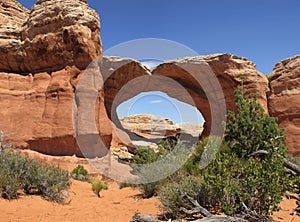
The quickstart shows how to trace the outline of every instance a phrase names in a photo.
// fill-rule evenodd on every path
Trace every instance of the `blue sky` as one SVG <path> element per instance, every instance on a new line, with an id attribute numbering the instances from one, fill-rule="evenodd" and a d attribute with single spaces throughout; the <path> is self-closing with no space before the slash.
<path id="1" fill-rule="evenodd" d="M 160 38 L 175 41 L 187 46 L 202 55 L 216 53 L 231 53 L 236 55 L 245 57 L 257 64 L 257 69 L 265 74 L 270 73 L 276 63 L 286 58 L 299 54 L 300 50 L 300 18 L 299 13 L 300 1 L 296 0 L 254 0 L 250 1 L 232 0 L 188 0 L 184 1 L 174 0 L 153 0 L 149 1 L 137 0 L 88 0 L 90 6 L 99 12 L 101 19 L 101 35 L 104 51 L 118 44 L 135 39 L 146 38 Z M 25 7 L 29 8 L 33 5 L 34 1 L 22 0 L 21 2 Z"/>

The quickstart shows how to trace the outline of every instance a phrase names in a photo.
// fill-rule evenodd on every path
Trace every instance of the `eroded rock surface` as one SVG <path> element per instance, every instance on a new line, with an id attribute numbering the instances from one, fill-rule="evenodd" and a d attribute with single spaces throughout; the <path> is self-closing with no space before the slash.
<path id="1" fill-rule="evenodd" d="M 46 0 L 40 0 L 29 11 L 13 0 L 0 2 L 0 13 L 1 17 L 0 26 L 0 81 L 0 94 L 1 128 L 16 147 L 28 148 L 51 155 L 74 155 L 83 156 L 78 144 L 88 141 L 84 156 L 95 156 L 106 152 L 99 150 L 99 143 L 109 148 L 112 135 L 111 125 L 106 113 L 103 100 L 103 81 L 97 61 L 94 65 L 88 66 L 92 61 L 102 54 L 102 47 L 100 39 L 100 22 L 99 15 L 87 5 L 87 1 L 77 0 L 60 1 Z M 96 92 L 96 98 L 89 98 L 89 92 Z M 94 115 L 93 122 L 85 118 L 92 114 Z M 80 140 L 75 140 L 75 133 Z M 101 128 L 101 137 L 98 135 Z M 89 106 L 94 103 L 94 108 Z M 81 78 L 87 76 L 91 78 Z"/>
<path id="2" fill-rule="evenodd" d="M 300 154 L 300 90 L 300 56 L 295 56 L 295 57 L 287 59 L 277 64 L 274 69 L 272 73 L 268 76 L 270 83 L 270 95 L 268 100 L 269 102 L 269 111 L 271 115 L 277 117 L 278 121 L 280 127 L 285 129 L 286 140 L 286 144 L 289 148 L 289 152 L 296 156 Z"/>
<path id="3" fill-rule="evenodd" d="M 85 69 L 91 62 L 95 58 L 102 53 L 100 37 L 100 22 L 99 15 L 87 5 L 86 1 L 76 0 L 57 1 L 49 0 L 39 0 L 32 8 L 29 16 L 23 26 L 22 35 L 23 49 L 26 56 L 24 58 L 24 65 L 21 69 L 28 72 L 43 70 L 55 70 L 60 69 L 68 65 L 74 65 L 80 69 Z"/>
<path id="4" fill-rule="evenodd" d="M 24 23 L 27 19 L 29 15 L 29 11 L 21 5 L 21 4 L 14 0 L 4 1 L 0 1 L 0 71 L 16 71 L 20 70 L 20 62 L 24 59 L 24 54 L 22 48 L 22 41 L 21 37 L 22 27 Z"/>

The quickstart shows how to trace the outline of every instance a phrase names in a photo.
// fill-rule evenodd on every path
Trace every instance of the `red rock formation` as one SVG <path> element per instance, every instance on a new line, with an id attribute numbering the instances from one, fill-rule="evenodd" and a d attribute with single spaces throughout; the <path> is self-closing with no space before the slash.
<path id="1" fill-rule="evenodd" d="M 21 43 L 21 36 L 22 26 L 24 22 L 28 18 L 29 12 L 26 8 L 24 8 L 21 4 L 14 0 L 8 1 L 0 1 L 0 71 L 16 71 L 20 70 L 20 61 L 22 61 L 24 56 Z"/>
<path id="2" fill-rule="evenodd" d="M 76 0 L 61 1 L 41 0 L 34 5 L 30 12 L 13 0 L 1 2 L 0 14 L 5 17 L 0 22 L 0 70 L 5 72 L 0 73 L 0 96 L 1 128 L 15 145 L 19 147 L 28 148 L 48 154 L 57 155 L 82 155 L 75 138 L 75 133 L 79 139 L 79 144 L 87 140 L 89 147 L 83 152 L 87 156 L 99 155 L 99 132 L 101 127 L 101 139 L 105 146 L 109 147 L 111 140 L 111 127 L 105 111 L 103 100 L 103 89 L 101 85 L 102 78 L 97 63 L 95 68 L 89 67 L 85 72 L 96 69 L 96 77 L 87 81 L 81 81 L 77 91 L 78 103 L 75 102 L 75 89 L 87 66 L 103 52 L 100 39 L 100 20 L 98 14 L 87 6 L 86 1 Z M 85 116 L 91 112 L 86 105 L 93 102 L 87 102 L 88 98 L 80 100 L 80 94 L 96 90 L 97 94 L 94 103 L 96 109 L 94 121 L 98 127 L 91 128 L 81 126 Z M 79 125 L 74 133 L 73 123 Z M 88 127 L 88 121 L 83 124 Z M 21 75 L 16 73 L 27 73 Z M 94 112 L 95 107 L 91 107 Z"/>
<path id="3" fill-rule="evenodd" d="M 287 59 L 277 64 L 274 69 L 272 73 L 268 76 L 270 83 L 270 87 L 271 91 L 268 99 L 269 105 L 269 109 L 270 115 L 274 116 L 278 118 L 278 122 L 280 127 L 285 129 L 286 140 L 286 144 L 289 148 L 289 152 L 294 155 L 300 155 L 300 145 L 299 141 L 300 137 L 300 56 L 295 56 L 295 57 Z"/>
<path id="4" fill-rule="evenodd" d="M 68 65 L 74 65 L 80 69 L 85 69 L 93 59 L 102 53 L 100 37 L 100 22 L 99 15 L 87 5 L 86 1 L 76 0 L 55 1 L 51 0 L 39 0 L 32 8 L 29 16 L 23 26 L 22 37 L 23 48 L 25 55 L 23 63 L 22 71 L 29 72 L 43 70 L 58 70 L 63 68 Z"/>
<path id="5" fill-rule="evenodd" d="M 299 128 L 299 56 L 279 63 L 269 77 L 271 90 L 269 102 L 267 106 L 268 79 L 256 70 L 255 65 L 246 59 L 228 54 L 182 58 L 160 64 L 153 72 L 135 60 L 110 57 L 94 60 L 103 53 L 100 37 L 100 20 L 98 14 L 87 6 L 86 0 L 68 0 L 64 1 L 40 0 L 34 5 L 30 12 L 14 0 L 0 1 L 0 111 L 1 115 L 0 128 L 16 146 L 27 148 L 53 155 L 67 155 L 90 156 L 105 155 L 110 145 L 131 145 L 128 136 L 119 130 L 113 130 L 112 124 L 121 127 L 116 112 L 117 105 L 142 92 L 159 90 L 179 100 L 197 107 L 205 118 L 204 134 L 212 133 L 217 134 L 222 133 L 222 122 L 227 110 L 235 108 L 233 93 L 237 85 L 244 84 L 247 93 L 257 93 L 264 108 L 274 116 L 278 116 L 280 126 L 286 128 L 287 144 L 295 155 L 300 149 L 298 144 Z"/>
<path id="6" fill-rule="evenodd" d="M 163 63 L 152 71 L 153 75 L 149 75 L 149 70 L 142 66 L 126 59 L 111 57 L 103 58 L 112 67 L 118 67 L 118 69 L 112 69 L 109 77 L 105 83 L 105 92 L 109 92 L 105 97 L 106 107 L 110 116 L 114 118 L 116 109 L 119 104 L 129 99 L 142 92 L 153 91 L 161 91 L 174 98 L 197 107 L 204 117 L 205 122 L 204 134 L 208 135 L 212 130 L 214 134 L 222 133 L 222 122 L 228 109 L 233 110 L 235 108 L 233 92 L 237 85 L 243 84 L 246 89 L 246 93 L 257 93 L 259 96 L 259 100 L 267 112 L 267 104 L 266 93 L 268 90 L 268 82 L 267 77 L 257 71 L 254 64 L 246 59 L 228 54 L 213 55 L 183 58 Z M 119 123 L 115 124 L 119 127 Z"/>
<path id="7" fill-rule="evenodd" d="M 176 136 L 176 134 L 180 132 L 180 127 L 174 124 L 171 120 L 157 117 L 158 116 L 147 114 L 137 114 L 120 119 L 122 125 L 125 129 L 129 130 L 138 134 L 138 135 L 145 134 L 150 135 L 146 138 L 152 137 L 150 136 L 159 137 L 172 136 Z"/>

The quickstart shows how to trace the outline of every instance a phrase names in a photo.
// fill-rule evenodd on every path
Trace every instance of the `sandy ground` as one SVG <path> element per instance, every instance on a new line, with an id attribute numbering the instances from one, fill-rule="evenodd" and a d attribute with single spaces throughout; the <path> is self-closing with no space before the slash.
<path id="1" fill-rule="evenodd" d="M 145 199 L 141 199 L 139 191 L 129 188 L 119 189 L 117 183 L 111 182 L 109 184 L 109 189 L 101 192 L 101 198 L 99 198 L 92 192 L 90 184 L 72 180 L 72 183 L 70 197 L 70 203 L 63 205 L 54 203 L 44 200 L 38 196 L 22 196 L 22 194 L 18 200 L 8 201 L 0 198 L 0 221 L 10 221 L 14 222 L 18 221 L 22 222 L 33 221 L 49 222 L 56 221 L 90 221 L 113 222 L 128 222 L 136 211 L 142 214 L 150 214 L 157 217 L 160 213 L 158 206 L 159 202 L 157 198 Z M 281 204 L 282 209 L 280 212 L 276 212 L 273 217 L 276 221 L 285 222 L 300 222 L 300 217 L 293 214 L 293 210 L 296 206 L 295 200 L 289 200 L 285 199 Z"/>
<path id="2" fill-rule="evenodd" d="M 279 212 L 275 212 L 273 215 L 273 219 L 280 222 L 300 222 L 300 217 L 295 214 L 294 209 L 297 207 L 295 199 L 288 199 L 284 198 L 282 202 L 280 204 L 281 209 Z"/>
<path id="3" fill-rule="evenodd" d="M 72 180 L 70 199 L 70 203 L 63 205 L 54 203 L 44 200 L 38 196 L 21 196 L 18 200 L 8 201 L 0 198 L 0 221 L 40 221 L 44 222 L 49 221 L 90 221 L 113 222 L 125 222 L 129 221 L 136 211 L 144 214 L 151 214 L 156 217 L 159 213 L 157 206 L 158 202 L 156 198 L 146 199 L 141 199 L 139 191 L 128 188 L 119 189 L 117 183 L 109 183 L 109 189 L 101 192 L 101 198 L 99 198 L 92 192 L 90 184 Z"/>
<path id="4" fill-rule="evenodd" d="M 34 222 L 39 221 L 43 222 L 48 221 L 90 221 L 113 222 L 128 222 L 136 212 L 143 214 L 150 214 L 156 217 L 161 213 L 159 209 L 159 202 L 157 198 L 143 199 L 141 198 L 139 190 L 129 188 L 119 189 L 118 183 L 110 180 L 108 190 L 101 191 L 101 198 L 99 198 L 92 192 L 90 184 L 83 182 L 72 180 L 69 202 L 68 204 L 63 205 L 47 201 L 38 196 L 28 196 L 20 195 L 19 200 L 8 201 L 0 198 L 0 222 L 5 221 L 21 222 L 30 221 Z M 53 157 L 40 154 L 30 151 L 25 151 L 26 155 L 42 161 L 46 163 L 57 163 L 63 168 L 70 171 L 80 163 L 91 173 L 95 173 L 86 160 L 73 157 Z M 300 217 L 293 214 L 296 207 L 296 200 L 292 199 L 284 199 L 280 205 L 282 210 L 273 214 L 273 218 L 277 221 L 284 222 L 300 222 Z"/>

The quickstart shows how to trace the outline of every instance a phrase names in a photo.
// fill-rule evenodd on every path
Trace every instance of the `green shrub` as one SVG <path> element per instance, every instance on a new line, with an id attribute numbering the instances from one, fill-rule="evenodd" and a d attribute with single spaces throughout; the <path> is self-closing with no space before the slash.
<path id="1" fill-rule="evenodd" d="M 76 168 L 75 167 L 71 173 L 71 177 L 76 180 L 82 181 L 86 181 L 87 179 L 87 177 L 86 177 L 88 173 L 88 172 L 82 165 L 78 165 Z"/>
<path id="2" fill-rule="evenodd" d="M 108 185 L 107 183 L 100 180 L 96 178 L 88 178 L 88 180 L 87 181 L 92 184 L 92 189 L 95 194 L 100 198 L 100 191 L 102 190 L 106 190 L 108 189 Z"/>
<path id="3" fill-rule="evenodd" d="M 258 150 L 264 150 L 273 153 L 275 152 L 283 157 L 287 157 L 287 147 L 284 146 L 283 141 L 285 140 L 285 136 L 283 134 L 284 130 L 279 128 L 277 124 L 277 119 L 265 114 L 263 109 L 257 101 L 257 96 L 251 99 L 248 95 L 244 95 L 243 87 L 238 87 L 235 92 L 235 101 L 237 108 L 236 112 L 230 111 L 228 113 L 228 120 L 226 124 L 226 131 L 225 140 L 228 144 L 233 152 L 234 152 L 241 158 L 247 158 L 248 155 Z"/>
<path id="4" fill-rule="evenodd" d="M 0 189 L 1 195 L 3 198 L 11 200 L 12 199 L 16 199 L 18 196 L 18 192 L 21 188 L 22 187 L 18 177 L 16 175 L 10 174 L 5 174 L 7 175 L 1 174 L 0 177 Z"/>
<path id="5" fill-rule="evenodd" d="M 133 166 L 137 165 L 138 164 L 145 164 L 154 162 L 161 158 L 166 154 L 165 150 L 161 147 L 156 151 L 149 147 L 139 147 L 135 150 L 133 158 Z"/>
<path id="6" fill-rule="evenodd" d="M 21 179 L 27 171 L 28 167 L 29 160 L 28 160 L 17 153 L 13 153 L 12 151 L 7 152 L 1 151 L 0 154 L 0 188 L 2 197 L 9 199 L 13 199 L 17 198 L 18 193 L 19 189 L 21 189 L 23 184 Z"/>
<path id="7" fill-rule="evenodd" d="M 237 108 L 236 112 L 229 111 L 228 116 L 228 120 L 226 126 L 226 133 L 225 140 L 235 156 L 231 156 L 241 163 L 241 167 L 235 171 L 233 177 L 236 181 L 236 185 L 232 189 L 241 190 L 240 194 L 235 192 L 237 199 L 236 204 L 231 201 L 230 205 L 236 209 L 232 210 L 236 213 L 242 210 L 240 204 L 245 204 L 249 209 L 263 215 L 268 215 L 279 209 L 279 204 L 282 195 L 288 188 L 290 181 L 285 171 L 283 159 L 287 156 L 287 147 L 284 146 L 283 142 L 285 138 L 283 134 L 283 130 L 277 126 L 276 119 L 265 114 L 263 109 L 256 99 L 256 96 L 252 99 L 245 95 L 242 88 L 238 87 L 235 93 L 235 100 Z M 232 173 L 232 166 L 226 166 L 227 157 L 221 157 L 219 166 L 215 167 L 216 176 L 222 176 L 224 172 L 220 171 L 220 164 L 224 164 L 223 168 Z M 248 156 L 258 150 L 264 150 L 268 152 L 268 155 L 259 156 L 252 158 Z"/>
<path id="8" fill-rule="evenodd" d="M 208 161 L 210 160 L 214 160 L 217 153 L 220 152 L 225 153 L 230 152 L 230 148 L 228 147 L 226 143 L 222 143 L 222 138 L 215 136 L 209 136 L 211 137 L 206 137 L 201 140 L 198 144 L 194 146 L 190 157 L 186 162 L 183 167 L 183 170 L 187 173 L 194 176 L 201 175 L 203 171 L 203 169 L 201 169 L 201 161 L 207 161 L 203 159 L 203 155 Z"/>
<path id="9" fill-rule="evenodd" d="M 39 162 L 31 160 L 28 159 L 28 162 L 27 171 L 22 175 L 21 180 L 22 180 L 24 185 L 23 186 L 24 192 L 27 194 L 37 194 L 41 195 L 42 194 L 41 187 L 41 175 L 44 175 L 46 172 L 46 168 L 39 163 Z"/>
<path id="10" fill-rule="evenodd" d="M 6 152 L 2 151 L 0 153 L 0 189 L 1 195 L 5 198 L 10 199 L 14 199 L 18 197 L 18 190 L 23 189 L 26 194 L 38 194 L 42 196 L 46 199 L 53 201 L 62 202 L 67 196 L 66 191 L 70 188 L 69 176 L 68 172 L 60 169 L 58 166 L 45 166 L 34 160 L 21 156 L 21 154 L 16 152 L 10 151 Z"/>
<path id="11" fill-rule="evenodd" d="M 152 163 L 162 158 L 166 154 L 165 150 L 161 147 L 156 151 L 155 151 L 149 147 L 140 147 L 135 150 L 135 152 L 133 158 L 133 162 L 131 165 L 133 169 L 133 173 L 138 175 L 141 179 L 145 178 L 150 177 L 152 176 L 150 171 L 145 172 L 145 170 L 141 169 L 139 165 Z M 156 182 L 146 183 L 138 185 L 136 184 L 136 180 L 131 180 L 133 181 L 126 181 L 122 182 L 119 184 L 120 188 L 128 187 L 132 187 L 134 188 L 139 187 L 142 192 L 142 196 L 145 198 L 149 198 L 157 194 L 157 189 L 160 182 L 158 181 Z"/>
<path id="12" fill-rule="evenodd" d="M 69 173 L 66 171 L 61 169 L 57 166 L 56 165 L 52 165 L 50 166 L 44 167 L 44 174 L 40 176 L 40 181 L 39 188 L 38 188 L 41 192 L 41 194 L 44 198 L 52 201 L 63 202 L 63 201 L 67 196 L 68 198 L 68 193 L 66 192 L 69 188 L 71 184 L 69 180 L 70 178 Z"/>

